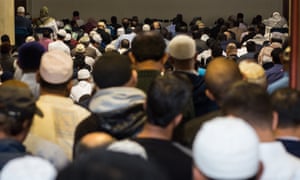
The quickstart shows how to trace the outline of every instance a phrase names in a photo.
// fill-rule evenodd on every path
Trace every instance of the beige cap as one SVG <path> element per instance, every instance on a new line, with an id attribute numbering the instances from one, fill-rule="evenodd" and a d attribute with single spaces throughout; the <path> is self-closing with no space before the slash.
<path id="1" fill-rule="evenodd" d="M 59 84 L 67 82 L 72 77 L 73 73 L 73 61 L 70 55 L 63 52 L 64 51 L 57 50 L 53 50 L 45 53 L 42 57 L 39 71 L 40 71 L 41 78 L 45 81 L 51 84 Z"/>
<path id="2" fill-rule="evenodd" d="M 25 13 L 25 8 L 23 6 L 19 6 L 17 9 L 17 12 L 20 13 Z"/>
<path id="3" fill-rule="evenodd" d="M 194 39 L 187 35 L 177 35 L 171 40 L 168 46 L 168 52 L 170 56 L 179 60 L 183 60 L 192 58 L 195 56 L 196 52 L 196 44 Z"/>

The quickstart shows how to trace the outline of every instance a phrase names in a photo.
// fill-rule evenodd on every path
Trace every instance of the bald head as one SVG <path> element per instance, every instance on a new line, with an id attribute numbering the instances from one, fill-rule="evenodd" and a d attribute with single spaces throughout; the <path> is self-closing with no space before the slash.
<path id="1" fill-rule="evenodd" d="M 242 80 L 242 75 L 240 71 L 236 62 L 232 60 L 224 58 L 225 57 L 220 57 L 213 60 L 209 63 L 207 68 L 206 70 L 205 79 L 207 86 L 207 88 L 213 96 L 215 100 L 219 103 L 221 103 L 222 99 L 222 98 L 224 94 L 231 84 L 240 80 Z"/>
<path id="2" fill-rule="evenodd" d="M 106 133 L 100 132 L 93 132 L 95 133 L 90 133 L 86 135 L 81 139 L 80 143 L 84 144 L 86 147 L 91 148 L 97 147 L 99 146 L 106 145 L 114 141 L 114 138 L 110 135 Z"/>
<path id="3" fill-rule="evenodd" d="M 115 141 L 115 139 L 110 135 L 106 133 L 102 132 L 92 132 L 94 133 L 90 133 L 84 136 L 76 146 L 75 149 L 75 155 L 76 157 L 81 154 L 88 151 L 88 150 L 92 149 L 96 147 L 100 147 L 105 146 Z"/>

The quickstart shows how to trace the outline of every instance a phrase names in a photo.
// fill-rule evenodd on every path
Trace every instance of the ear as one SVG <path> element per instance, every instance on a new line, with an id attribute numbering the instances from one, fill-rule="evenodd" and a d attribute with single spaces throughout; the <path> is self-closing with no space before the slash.
<path id="1" fill-rule="evenodd" d="M 277 129 L 278 125 L 279 118 L 278 117 L 278 113 L 275 111 L 273 111 L 272 127 L 272 130 L 275 131 Z"/>
<path id="2" fill-rule="evenodd" d="M 39 71 L 37 71 L 36 74 L 36 82 L 39 83 L 41 82 L 41 77 Z"/>
<path id="3" fill-rule="evenodd" d="M 210 90 L 206 89 L 205 92 L 206 95 L 210 100 L 215 101 L 215 97 L 214 96 L 211 92 Z"/>
<path id="4" fill-rule="evenodd" d="M 75 80 L 69 80 L 69 81 L 66 88 L 66 94 L 68 97 L 70 93 L 73 86 L 74 86 L 75 82 Z"/>
<path id="5" fill-rule="evenodd" d="M 182 121 L 183 115 L 181 112 L 179 115 L 178 113 L 177 117 L 176 115 L 173 121 L 175 125 L 176 128 L 180 123 Z"/>
<path id="6" fill-rule="evenodd" d="M 30 120 L 25 120 L 22 125 L 22 129 L 23 129 L 19 134 L 15 136 L 15 139 L 20 142 L 23 142 L 26 138 L 29 132 L 31 125 L 32 121 L 31 123 Z"/>
<path id="7" fill-rule="evenodd" d="M 124 86 L 131 87 L 135 87 L 137 83 L 138 79 L 137 81 L 138 76 L 136 70 L 132 70 L 132 74 L 130 79 L 126 84 L 125 82 Z"/>
<path id="8" fill-rule="evenodd" d="M 147 108 L 147 98 L 146 100 L 143 104 L 143 108 L 145 112 Z"/>
<path id="9" fill-rule="evenodd" d="M 160 61 L 162 64 L 165 64 L 167 61 L 169 57 L 170 56 L 166 53 L 164 53 L 164 54 Z"/>
<path id="10" fill-rule="evenodd" d="M 193 180 L 207 180 L 207 179 L 201 172 L 197 167 L 196 168 L 194 164 L 193 169 Z"/>
<path id="11" fill-rule="evenodd" d="M 132 78 L 131 76 L 133 86 L 135 87 L 137 85 L 138 79 L 138 75 L 136 70 L 132 70 Z"/>
<path id="12" fill-rule="evenodd" d="M 132 63 L 132 64 L 136 64 L 136 59 L 131 51 L 130 53 L 129 51 L 128 55 Z"/>

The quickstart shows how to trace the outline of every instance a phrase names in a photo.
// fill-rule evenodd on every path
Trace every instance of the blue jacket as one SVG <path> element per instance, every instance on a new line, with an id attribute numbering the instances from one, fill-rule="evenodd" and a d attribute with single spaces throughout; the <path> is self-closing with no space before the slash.
<path id="1" fill-rule="evenodd" d="M 0 171 L 6 163 L 10 160 L 18 157 L 23 156 L 26 154 L 26 149 L 24 145 L 20 142 L 12 139 L 0 139 Z"/>

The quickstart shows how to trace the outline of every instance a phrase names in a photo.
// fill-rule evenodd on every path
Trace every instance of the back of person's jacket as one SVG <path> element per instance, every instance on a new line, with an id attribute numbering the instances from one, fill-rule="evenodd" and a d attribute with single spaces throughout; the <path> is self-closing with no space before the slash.
<path id="1" fill-rule="evenodd" d="M 9 139 L 1 139 L 0 142 L 0 172 L 3 167 L 8 161 L 18 157 L 26 155 L 26 150 L 24 146 L 19 142 L 15 140 Z"/>

